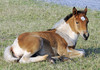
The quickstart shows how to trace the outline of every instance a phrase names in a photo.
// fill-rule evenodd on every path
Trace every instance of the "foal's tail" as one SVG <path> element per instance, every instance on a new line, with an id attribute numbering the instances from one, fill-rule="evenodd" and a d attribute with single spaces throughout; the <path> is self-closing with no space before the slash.
<path id="1" fill-rule="evenodd" d="M 7 46 L 4 52 L 4 59 L 8 62 L 13 62 L 18 60 L 19 59 L 13 56 L 11 50 L 12 52 L 11 47 L 12 46 L 8 46 L 8 48 Z"/>

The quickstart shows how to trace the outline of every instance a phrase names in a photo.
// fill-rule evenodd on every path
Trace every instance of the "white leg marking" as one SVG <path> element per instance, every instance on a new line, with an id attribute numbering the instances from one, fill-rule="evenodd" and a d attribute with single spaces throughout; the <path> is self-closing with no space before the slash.
<path id="1" fill-rule="evenodd" d="M 22 57 L 19 62 L 22 63 L 29 63 L 29 61 L 30 63 L 29 58 L 32 54 L 29 52 L 25 51 L 23 56 Z"/>
<path id="2" fill-rule="evenodd" d="M 78 50 L 81 55 L 81 56 L 85 56 L 85 52 L 84 49 L 78 49 Z"/>
<path id="3" fill-rule="evenodd" d="M 46 60 L 46 57 L 47 59 L 48 55 L 42 55 L 44 56 L 39 56 L 31 58 L 30 59 L 31 62 L 37 62 L 41 61 Z"/>

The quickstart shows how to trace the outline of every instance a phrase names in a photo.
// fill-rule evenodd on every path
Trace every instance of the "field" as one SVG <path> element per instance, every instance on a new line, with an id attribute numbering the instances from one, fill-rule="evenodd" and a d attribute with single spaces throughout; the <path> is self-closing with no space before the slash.
<path id="1" fill-rule="evenodd" d="M 88 40 L 89 41 L 85 41 L 80 37 L 79 36 L 78 42 L 76 48 L 79 49 L 85 49 L 86 55 L 84 58 L 78 58 L 74 59 L 75 62 L 72 61 L 60 62 L 58 60 L 57 64 L 50 64 L 50 63 L 46 61 L 34 63 L 24 64 L 15 63 L 11 63 L 5 62 L 4 58 L 3 57 L 3 53 L 5 48 L 13 43 L 14 39 L 20 34 L 25 32 L 40 31 L 44 31 L 50 28 L 52 28 L 53 25 L 62 18 L 71 13 L 72 11 L 72 7 L 63 6 L 57 5 L 50 3 L 39 2 L 34 0 L 0 0 L 0 70 L 100 70 L 100 11 L 95 11 L 88 9 L 87 17 L 89 18 L 88 31 L 89 29 L 90 36 Z"/>

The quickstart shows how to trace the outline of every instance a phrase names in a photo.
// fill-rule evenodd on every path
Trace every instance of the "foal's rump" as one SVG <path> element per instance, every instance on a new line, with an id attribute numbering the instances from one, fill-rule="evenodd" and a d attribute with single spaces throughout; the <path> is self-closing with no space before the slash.
<path id="1" fill-rule="evenodd" d="M 18 37 L 18 41 L 20 48 L 21 48 L 26 51 L 29 52 L 34 53 L 40 50 L 43 44 L 42 38 L 36 35 L 28 34 L 29 33 L 25 33 L 23 34 Z"/>

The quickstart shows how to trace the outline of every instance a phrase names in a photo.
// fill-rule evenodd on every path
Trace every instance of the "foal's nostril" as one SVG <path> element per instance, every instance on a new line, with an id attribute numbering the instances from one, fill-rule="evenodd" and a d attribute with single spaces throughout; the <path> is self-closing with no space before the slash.
<path id="1" fill-rule="evenodd" d="M 83 35 L 86 39 L 86 35 L 84 34 Z"/>
<path id="2" fill-rule="evenodd" d="M 89 33 L 84 33 L 83 35 L 86 41 L 88 39 L 89 35 Z"/>

